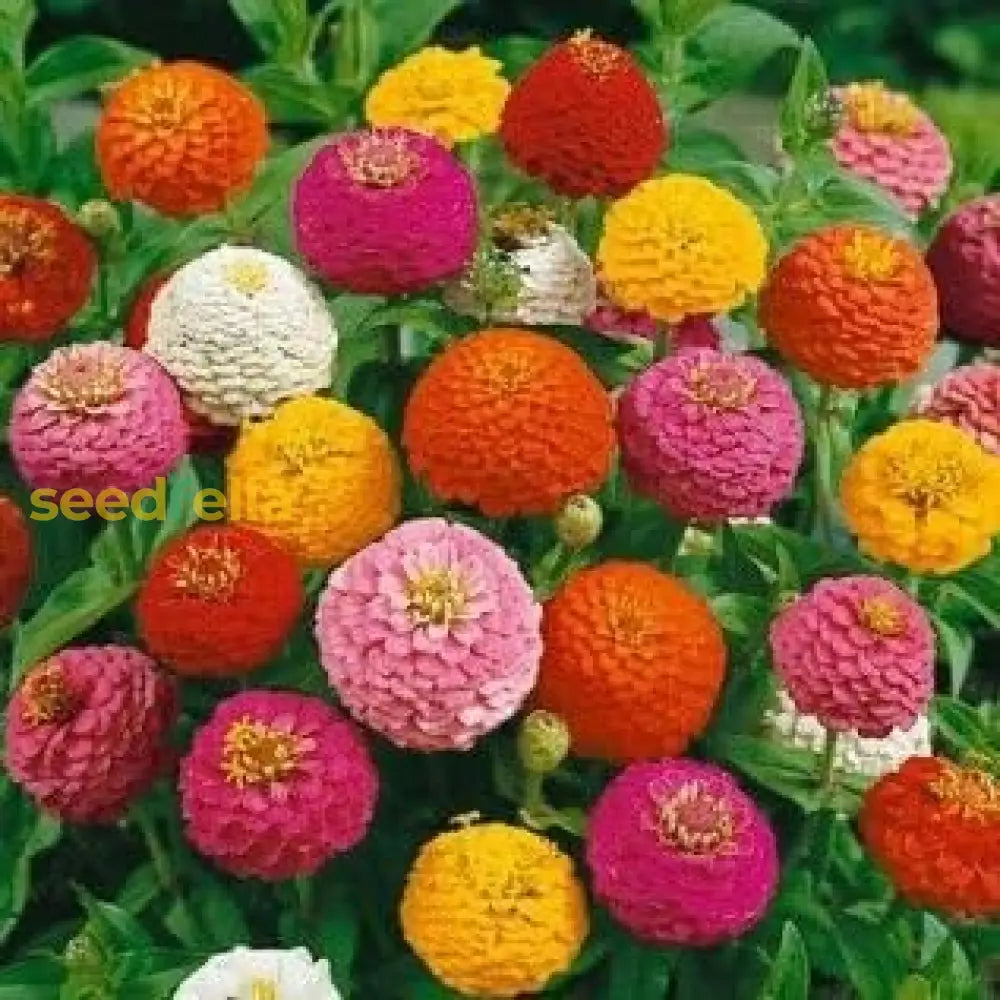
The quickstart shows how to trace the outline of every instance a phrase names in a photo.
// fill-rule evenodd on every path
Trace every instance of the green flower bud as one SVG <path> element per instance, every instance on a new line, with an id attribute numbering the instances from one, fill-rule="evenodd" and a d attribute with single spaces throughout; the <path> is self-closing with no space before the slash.
<path id="1" fill-rule="evenodd" d="M 547 774 L 557 769 L 569 752 L 571 739 L 568 727 L 561 717 L 545 710 L 535 710 L 525 718 L 518 736 L 518 752 L 521 763 L 527 771 L 537 774 Z"/>
<path id="2" fill-rule="evenodd" d="M 104 963 L 104 953 L 96 934 L 91 930 L 85 927 L 81 932 L 70 940 L 66 946 L 63 956 L 63 961 L 67 969 L 77 973 L 93 973 L 99 971 Z"/>
<path id="3" fill-rule="evenodd" d="M 579 494 L 568 499 L 555 519 L 555 530 L 560 542 L 570 550 L 580 550 L 592 544 L 600 535 L 603 525 L 603 514 L 600 505 L 589 496 Z"/>
<path id="4" fill-rule="evenodd" d="M 805 126 L 811 138 L 815 141 L 825 141 L 830 139 L 837 133 L 843 122 L 845 114 L 843 103 L 832 90 L 827 90 L 810 98 L 806 105 L 804 114 Z"/>
<path id="5" fill-rule="evenodd" d="M 84 231 L 94 239 L 100 241 L 105 240 L 119 232 L 121 225 L 118 210 L 108 201 L 101 199 L 93 199 L 84 203 L 80 208 L 77 214 L 77 222 Z"/>

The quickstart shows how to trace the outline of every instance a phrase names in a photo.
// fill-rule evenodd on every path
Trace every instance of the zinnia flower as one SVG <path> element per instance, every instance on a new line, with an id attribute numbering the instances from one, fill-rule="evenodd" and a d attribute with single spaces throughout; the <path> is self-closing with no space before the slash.
<path id="1" fill-rule="evenodd" d="M 150 658 L 135 648 L 109 645 L 65 649 L 32 668 L 21 681 L 7 709 L 5 764 L 9 774 L 42 808 L 72 823 L 111 822 L 121 817 L 133 800 L 142 795 L 167 765 L 170 755 L 166 740 L 176 715 L 175 689 Z"/>
<path id="2" fill-rule="evenodd" d="M 835 95 L 842 105 L 845 113 L 841 124 L 831 143 L 834 156 L 843 168 L 883 188 L 899 203 L 910 217 L 915 219 L 927 209 L 935 206 L 948 187 L 953 165 L 948 141 L 934 123 L 906 94 L 890 91 L 879 81 L 852 84 L 835 90 Z"/>
<path id="3" fill-rule="evenodd" d="M 662 504 L 677 517 L 710 521 L 764 516 L 791 491 L 804 452 L 803 424 L 795 398 L 783 377 L 751 355 L 729 355 L 705 349 L 681 352 L 654 365 L 633 380 L 620 400 L 617 417 L 624 466 L 634 487 Z"/>
<path id="4" fill-rule="evenodd" d="M 948 424 L 920 419 L 903 421 L 869 440 L 855 455 L 845 471 L 841 484 L 841 498 L 847 523 L 865 553 L 877 559 L 888 561 L 919 573 L 947 574 L 956 572 L 986 555 L 1000 526 L 1000 459 L 984 451 L 969 434 Z"/>
<path id="5" fill-rule="evenodd" d="M 966 432 L 985 450 L 1000 458 L 1000 365 L 988 361 L 957 368 L 950 372 L 917 403 L 915 410 L 919 416 L 948 423 Z"/>
<path id="6" fill-rule="evenodd" d="M 712 764 L 685 759 L 633 763 L 611 781 L 591 811 L 586 851 L 596 896 L 622 925 L 638 938 L 657 945 L 706 946 L 741 936 L 762 918 L 777 888 L 779 865 L 775 836 L 766 817 L 726 771 Z"/>
<path id="7" fill-rule="evenodd" d="M 559 194 L 572 197 L 621 195 L 652 174 L 667 146 L 667 131 L 657 94 L 631 55 L 624 49 L 583 31 L 547 51 L 516 83 L 502 112 L 501 137 L 508 156 L 515 165 Z"/>
<path id="8" fill-rule="evenodd" d="M 244 691 L 219 703 L 209 721 L 196 732 L 190 751 L 181 763 L 180 790 L 187 835 L 195 847 L 229 873 L 242 877 L 251 876 L 272 881 L 313 874 L 334 855 L 351 849 L 365 836 L 372 817 L 378 792 L 378 776 L 364 742 L 354 725 L 323 701 L 295 693 L 270 691 Z"/>
<path id="9" fill-rule="evenodd" d="M 332 980 L 327 959 L 314 960 L 305 948 L 277 950 L 252 949 L 241 946 L 229 951 L 215 955 L 182 982 L 173 996 L 173 1000 L 297 1000 L 342 1000 Z"/>
<path id="10" fill-rule="evenodd" d="M 444 290 L 444 302 L 455 311 L 485 321 L 521 324 L 529 326 L 556 325 L 580 325 L 596 305 L 596 282 L 590 260 L 570 233 L 556 224 L 546 212 L 528 206 L 510 205 L 493 219 L 493 244 L 478 253 L 469 271 Z"/>
<path id="11" fill-rule="evenodd" d="M 910 757 L 931 754 L 930 724 L 927 716 L 921 713 L 908 728 L 894 727 L 887 735 L 879 737 L 864 737 L 852 732 L 840 732 L 835 746 L 834 767 L 841 772 L 868 778 L 877 778 L 896 769 Z M 828 730 L 816 716 L 800 712 L 786 689 L 780 689 L 777 694 L 776 704 L 765 713 L 765 724 L 774 741 L 781 746 L 810 751 L 818 757 L 826 747 Z"/>
<path id="12" fill-rule="evenodd" d="M 597 305 L 585 319 L 583 324 L 587 329 L 614 340 L 629 344 L 656 341 L 662 332 L 666 333 L 670 347 L 675 352 L 705 348 L 719 351 L 722 347 L 722 337 L 711 317 L 706 315 L 693 315 L 686 317 L 672 327 L 665 327 L 644 310 L 625 310 L 614 303 L 599 286 Z"/>
<path id="13" fill-rule="evenodd" d="M 873 575 L 821 580 L 810 592 L 784 609 L 771 624 L 771 646 L 775 668 L 800 712 L 815 716 L 824 727 L 840 732 L 854 732 L 866 737 L 885 737 L 895 728 L 908 729 L 925 709 L 933 692 L 935 647 L 933 631 L 921 606 L 891 582 Z"/>
<path id="14" fill-rule="evenodd" d="M 282 403 L 269 420 L 245 426 L 235 449 L 227 461 L 229 520 L 258 528 L 307 566 L 328 566 L 346 558 L 386 532 L 396 521 L 400 513 L 402 484 L 397 459 L 387 436 L 371 418 L 335 400 L 310 397 Z"/>
<path id="15" fill-rule="evenodd" d="M 447 147 L 494 133 L 499 128 L 500 114 L 511 88 L 501 74 L 502 63 L 484 56 L 478 47 L 471 47 L 459 52 L 436 46 L 427 46 L 383 73 L 369 92 L 365 101 L 366 119 L 374 126 L 400 126 L 433 135 Z"/>
<path id="16" fill-rule="evenodd" d="M 675 323 L 690 315 L 724 313 L 742 304 L 764 281 L 768 245 L 760 226 L 751 210 L 726 190 L 701 177 L 674 174 L 644 182 L 608 209 L 596 258 L 601 279 L 610 297 L 626 310 L 645 310 L 656 319 Z"/>
<path id="17" fill-rule="evenodd" d="M 84 232 L 56 204 L 26 196 L 0 193 L 0 341 L 37 342 L 47 340 L 62 329 L 87 302 L 96 268 L 96 254 Z"/>
<path id="18" fill-rule="evenodd" d="M 483 331 L 449 345 L 427 368 L 412 391 L 405 410 L 403 440 L 413 474 L 424 479 L 438 498 L 473 505 L 490 517 L 555 513 L 571 494 L 594 491 L 608 475 L 614 446 L 610 401 L 602 385 L 576 353 L 550 337 L 522 330 L 500 328 Z"/>
<path id="19" fill-rule="evenodd" d="M 178 270 L 158 293 L 151 306 L 147 350 L 177 382 L 191 408 L 218 424 L 238 425 L 245 419 L 268 416 L 281 401 L 328 388 L 338 336 L 323 298 L 296 267 L 279 257 L 254 248 L 222 246 L 201 256 Z"/>
<path id="20" fill-rule="evenodd" d="M 589 929 L 588 909 L 585 891 L 574 873 L 572 860 L 546 839 L 526 830 L 498 823 L 489 823 L 440 834 L 422 848 L 409 874 L 399 910 L 405 940 L 439 980 L 455 990 L 485 998 L 536 995 L 552 977 L 567 970 L 580 951 Z"/>
<path id="21" fill-rule="evenodd" d="M 116 87 L 105 107 L 96 134 L 97 159 L 106 188 L 114 199 L 135 199 L 163 213 L 178 216 L 222 210 L 229 199 L 249 186 L 269 144 L 264 108 L 252 92 L 231 75 L 199 63 L 185 61 L 151 66 L 129 77 Z"/>
<path id="22" fill-rule="evenodd" d="M 706 602 L 679 580 L 640 562 L 613 561 L 575 572 L 544 607 L 542 667 L 535 699 L 539 707 L 555 712 L 569 724 L 574 754 L 620 761 L 680 754 L 707 724 L 725 675 L 726 650 L 722 633 Z"/>
<path id="23" fill-rule="evenodd" d="M 10 426 L 10 446 L 22 477 L 34 487 L 64 491 L 78 487 L 94 496 L 109 488 L 131 493 L 167 474 L 186 451 L 187 433 L 178 390 L 157 363 L 144 354 L 105 342 L 68 345 L 55 351 L 34 370 L 14 401 Z"/>
<path id="24" fill-rule="evenodd" d="M 915 907 L 936 909 L 956 918 L 993 920 L 1000 916 L 1000 784 L 994 776 L 935 757 L 915 757 L 905 762 L 898 772 L 884 776 L 867 794 L 858 821 L 865 846 L 889 877 L 902 898 Z"/>
<path id="25" fill-rule="evenodd" d="M 909 379 L 920 371 L 931 354 L 938 332 L 937 298 L 933 279 L 915 246 L 866 226 L 852 224 L 827 227 L 802 238 L 773 270 L 761 295 L 760 319 L 772 345 L 791 363 L 822 384 L 850 388 L 867 388 Z"/>
<path id="26" fill-rule="evenodd" d="M 332 575 L 317 608 L 316 634 L 322 662 L 342 704 L 360 721 L 401 747 L 426 750 L 470 748 L 476 740 L 514 715 L 535 683 L 541 651 L 540 610 L 518 568 L 500 547 L 473 529 L 438 519 L 420 519 L 403 524 L 344 563 Z"/>
<path id="27" fill-rule="evenodd" d="M 414 292 L 457 275 L 469 264 L 476 246 L 478 224 L 475 186 L 467 170 L 436 139 L 397 127 L 342 134 L 318 151 L 294 187 L 293 217 L 297 249 L 315 270 L 333 285 L 353 292 L 390 295 Z"/>
<path id="28" fill-rule="evenodd" d="M 0 494 L 0 629 L 9 624 L 18 613 L 29 585 L 33 569 L 33 546 L 28 526 L 19 506 L 6 495 Z"/>
<path id="29" fill-rule="evenodd" d="M 305 600 L 298 566 L 293 557 L 256 530 L 238 525 L 198 526 L 158 550 L 136 602 L 137 625 L 147 647 L 157 658 L 184 676 L 232 676 L 246 673 L 264 664 L 277 653 L 297 622 Z"/>
<path id="30" fill-rule="evenodd" d="M 1000 194 L 993 194 L 967 203 L 950 215 L 938 232 L 927 256 L 927 261 L 937 283 L 942 321 L 946 329 L 956 337 L 1000 348 Z"/>

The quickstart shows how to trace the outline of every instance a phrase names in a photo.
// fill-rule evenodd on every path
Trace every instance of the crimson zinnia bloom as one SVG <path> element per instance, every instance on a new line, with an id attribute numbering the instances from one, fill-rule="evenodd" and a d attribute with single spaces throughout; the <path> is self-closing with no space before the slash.
<path id="1" fill-rule="evenodd" d="M 0 493 L 0 627 L 7 625 L 17 614 L 30 581 L 32 570 L 32 548 L 31 537 L 24 516 L 15 502 Z"/>

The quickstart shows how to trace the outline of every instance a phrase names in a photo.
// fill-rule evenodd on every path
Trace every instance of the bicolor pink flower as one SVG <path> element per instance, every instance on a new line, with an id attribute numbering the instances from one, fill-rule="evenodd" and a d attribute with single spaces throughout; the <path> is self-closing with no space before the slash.
<path id="1" fill-rule="evenodd" d="M 921 417 L 944 421 L 967 432 L 987 451 L 1000 456 L 1000 365 L 988 361 L 953 369 L 918 402 L 914 412 Z"/>
<path id="2" fill-rule="evenodd" d="M 683 351 L 655 364 L 632 381 L 619 402 L 617 418 L 624 467 L 634 488 L 656 500 L 678 517 L 714 521 L 738 517 L 763 517 L 791 491 L 804 451 L 803 425 L 795 398 L 783 377 L 751 355 L 730 355 L 708 349 Z"/>
<path id="3" fill-rule="evenodd" d="M 342 134 L 317 152 L 295 186 L 293 197 L 293 219 L 297 247 L 314 270 L 333 285 L 355 292 L 389 295 L 412 292 L 460 274 L 472 260 L 478 229 L 476 193 L 471 177 L 463 165 L 434 138 L 401 128 L 379 128 Z"/>
<path id="4" fill-rule="evenodd" d="M 180 790 L 187 835 L 195 848 L 232 874 L 274 881 L 312 874 L 334 855 L 351 849 L 365 836 L 375 808 L 379 779 L 363 738 L 351 722 L 322 700 L 290 692 L 255 690 L 240 693 L 221 702 L 208 722 L 196 732 L 190 751 L 181 764 Z"/>
<path id="5" fill-rule="evenodd" d="M 634 936 L 657 945 L 707 946 L 741 936 L 763 916 L 775 892 L 779 871 L 776 839 L 768 820 L 730 774 L 713 764 L 680 758 L 631 764 L 607 786 L 590 814 L 586 849 L 595 895 Z"/>
<path id="6" fill-rule="evenodd" d="M 150 356 L 103 341 L 59 348 L 37 366 L 15 399 L 10 426 L 10 446 L 21 475 L 33 487 L 63 491 L 79 487 L 94 496 L 111 487 L 130 493 L 153 484 L 157 477 L 168 474 L 187 449 L 187 426 L 179 393 L 171 379 Z"/>
<path id="7" fill-rule="evenodd" d="M 535 684 L 541 653 L 540 625 L 541 611 L 516 564 L 492 541 L 470 528 L 437 519 L 420 519 L 403 524 L 344 563 L 332 575 L 318 606 L 316 632 L 323 664 L 344 706 L 359 720 L 400 747 L 423 750 L 466 749 L 515 714 Z"/>
<path id="8" fill-rule="evenodd" d="M 933 692 L 935 638 L 925 613 L 918 603 L 888 580 L 872 575 L 820 580 L 811 591 L 783 610 L 772 623 L 770 637 L 774 666 L 799 711 L 815 716 L 824 727 L 838 732 L 852 732 L 865 737 L 886 737 L 894 728 L 908 729 L 925 709 Z"/>
<path id="9" fill-rule="evenodd" d="M 111 822 L 121 817 L 134 799 L 140 796 L 163 771 L 171 756 L 166 742 L 177 711 L 173 685 L 148 656 L 132 647 L 108 645 L 67 648 L 32 668 L 22 680 L 7 709 L 5 765 L 10 774 L 42 808 L 72 823 Z"/>
<path id="10" fill-rule="evenodd" d="M 934 276 L 938 289 L 942 322 L 949 333 L 958 338 L 1000 348 L 1000 194 L 993 194 L 968 202 L 950 215 L 938 232 L 927 255 L 927 262 Z"/>

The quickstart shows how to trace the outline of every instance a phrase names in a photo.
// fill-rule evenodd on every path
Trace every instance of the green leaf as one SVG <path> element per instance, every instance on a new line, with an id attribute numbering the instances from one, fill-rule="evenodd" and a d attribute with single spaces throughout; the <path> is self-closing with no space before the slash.
<path id="1" fill-rule="evenodd" d="M 958 697 L 971 667 L 975 649 L 974 637 L 966 627 L 951 624 L 938 615 L 933 615 L 932 619 L 938 638 L 938 643 L 941 655 L 948 667 L 951 691 L 953 696 Z"/>
<path id="2" fill-rule="evenodd" d="M 671 950 L 644 945 L 624 932 L 616 934 L 610 950 L 607 991 L 605 996 L 633 1000 L 661 1000 L 668 995 L 672 973 L 676 960 L 676 953 Z"/>
<path id="3" fill-rule="evenodd" d="M 928 980 L 921 976 L 915 975 L 910 975 L 901 983 L 894 996 L 893 1000 L 936 1000 L 934 991 Z"/>
<path id="4" fill-rule="evenodd" d="M 379 36 L 379 65 L 385 67 L 398 62 L 402 57 L 426 44 L 439 24 L 461 4 L 461 0 L 407 0 L 406 4 L 395 0 L 371 0 L 372 13 L 380 28 Z"/>
<path id="5" fill-rule="evenodd" d="M 908 943 L 905 926 L 899 920 L 893 921 L 883 920 L 877 923 L 861 919 L 843 912 L 835 923 L 835 937 L 847 967 L 850 980 L 856 991 L 858 1000 L 894 1000 L 895 989 L 905 978 L 909 971 Z"/>
<path id="6" fill-rule="evenodd" d="M 343 991 L 347 990 L 353 981 L 353 968 L 360 938 L 360 925 L 361 917 L 356 894 L 339 870 L 334 869 L 322 882 L 316 895 L 316 938 L 317 952 L 330 960 L 336 985 Z"/>
<path id="7" fill-rule="evenodd" d="M 780 112 L 780 126 L 783 149 L 791 155 L 798 155 L 812 145 L 813 139 L 809 125 L 810 106 L 825 95 L 828 87 L 828 77 L 824 62 L 811 38 L 804 38 L 801 43 L 797 63 Z"/>
<path id="8" fill-rule="evenodd" d="M 96 898 L 84 888 L 78 886 L 76 891 L 81 903 L 86 911 L 91 925 L 101 941 L 111 951 L 128 951 L 152 947 L 152 939 L 141 923 L 123 908 L 114 904 Z"/>
<path id="9" fill-rule="evenodd" d="M 774 202 L 778 192 L 779 176 L 773 168 L 743 160 L 723 160 L 705 165 L 699 172 L 729 190 L 742 201 L 758 212 L 770 205 Z"/>
<path id="10" fill-rule="evenodd" d="M 760 1000 L 809 1000 L 811 979 L 809 959 L 803 939 L 794 923 L 786 921 L 783 928 L 779 949 L 773 960 L 770 971 L 759 995 Z"/>
<path id="11" fill-rule="evenodd" d="M 484 52 L 494 58 L 500 60 L 503 65 L 505 75 L 510 79 L 516 79 L 546 51 L 547 43 L 541 39 L 520 35 L 513 35 L 490 40 L 483 45 Z"/>
<path id="12" fill-rule="evenodd" d="M 277 203 L 283 212 L 287 211 L 285 199 L 292 184 L 318 149 L 328 140 L 324 135 L 311 141 L 294 146 L 268 159 L 251 189 L 236 207 L 236 213 L 241 222 L 248 224 L 255 222 Z"/>
<path id="13" fill-rule="evenodd" d="M 103 84 L 119 80 L 135 69 L 149 64 L 154 59 L 153 54 L 109 38 L 83 35 L 67 39 L 45 50 L 35 59 L 27 70 L 26 79 L 29 90 L 29 101 L 34 104 L 45 104 L 78 96 L 94 89 Z"/>
<path id="14" fill-rule="evenodd" d="M 206 940 L 217 950 L 224 950 L 250 941 L 251 933 L 245 917 L 232 892 L 223 882 L 203 871 L 199 875 L 196 886 L 190 895 L 190 904 L 200 923 L 206 929 Z"/>
<path id="15" fill-rule="evenodd" d="M 58 959 L 51 957 L 36 957 L 8 966 L 0 971 L 0 1000 L 57 1000 L 60 996 L 60 987 L 65 979 L 65 972 L 62 964 Z"/>
<path id="16" fill-rule="evenodd" d="M 25 44 L 36 16 L 36 5 L 34 0 L 0 0 L 0 68 L 6 63 L 18 72 L 23 68 Z"/>
<path id="17" fill-rule="evenodd" d="M 284 124 L 330 126 L 342 112 L 342 105 L 335 101 L 330 88 L 316 81 L 308 79 L 299 71 L 275 64 L 264 64 L 245 71 L 242 75 L 243 79 L 266 105 L 269 118 L 273 123 Z"/>
<path id="18" fill-rule="evenodd" d="M 311 22 L 307 0 L 229 0 L 230 6 L 236 16 L 244 25 L 264 54 L 276 58 L 280 63 L 303 56 Z"/>
<path id="19" fill-rule="evenodd" d="M 754 559 L 750 557 L 742 543 L 741 533 L 727 523 L 722 530 L 722 551 L 717 578 L 717 582 L 722 590 L 736 593 L 770 597 L 771 589 L 771 582 Z"/>

